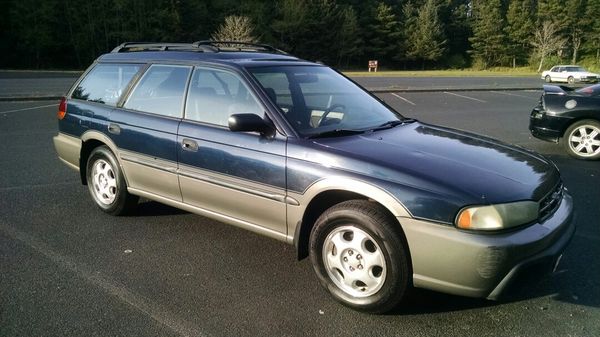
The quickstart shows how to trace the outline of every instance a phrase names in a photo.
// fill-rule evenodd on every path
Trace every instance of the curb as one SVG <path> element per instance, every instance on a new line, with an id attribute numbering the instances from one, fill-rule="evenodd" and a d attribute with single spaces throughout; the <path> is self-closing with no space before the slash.
<path id="1" fill-rule="evenodd" d="M 543 89 L 539 87 L 523 87 L 517 88 L 505 87 L 483 88 L 406 88 L 398 88 L 391 87 L 387 88 L 365 88 L 372 93 L 384 93 L 407 92 L 421 93 L 434 92 L 460 92 L 473 91 L 477 92 L 486 91 L 538 91 Z M 27 96 L 5 97 L 0 97 L 0 102 L 19 101 L 41 101 L 60 100 L 64 95 L 48 95 L 46 96 Z"/>

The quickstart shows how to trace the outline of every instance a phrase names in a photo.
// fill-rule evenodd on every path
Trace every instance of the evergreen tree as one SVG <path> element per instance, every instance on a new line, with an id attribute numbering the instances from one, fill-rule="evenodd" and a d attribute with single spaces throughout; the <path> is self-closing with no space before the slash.
<path id="1" fill-rule="evenodd" d="M 423 69 L 426 61 L 437 61 L 445 53 L 447 40 L 444 38 L 442 26 L 438 18 L 438 6 L 434 0 L 426 0 L 426 2 L 421 6 L 417 12 L 417 16 L 416 25 L 412 31 L 408 41 L 407 56 L 422 60 L 422 67 Z"/>
<path id="2" fill-rule="evenodd" d="M 567 0 L 566 11 L 569 15 L 564 15 L 566 23 L 567 35 L 569 39 L 572 55 L 571 61 L 574 65 L 578 60 L 579 52 L 584 36 L 584 32 L 587 28 L 586 21 L 581 19 L 584 18 L 586 7 L 586 0 Z"/>
<path id="3" fill-rule="evenodd" d="M 401 33 L 399 21 L 393 11 L 392 7 L 380 1 L 377 6 L 372 12 L 373 22 L 368 28 L 368 32 L 365 44 L 365 48 L 370 59 L 383 61 L 384 65 L 387 62 L 391 63 L 393 59 L 398 59 L 401 54 Z"/>
<path id="4" fill-rule="evenodd" d="M 338 58 L 337 63 L 338 66 L 344 65 L 347 67 L 352 56 L 357 56 L 361 51 L 360 45 L 361 45 L 360 31 L 356 14 L 352 7 L 348 6 L 343 9 L 341 13 L 341 20 L 342 24 L 337 41 Z"/>
<path id="5" fill-rule="evenodd" d="M 469 39 L 472 45 L 471 52 L 476 64 L 484 69 L 489 67 L 502 65 L 507 60 L 506 51 L 506 37 L 503 30 L 505 23 L 502 11 L 501 0 L 472 0 L 473 20 L 473 36 Z"/>
<path id="6" fill-rule="evenodd" d="M 600 17 L 600 1 L 589 1 L 586 10 L 583 22 L 587 28 L 584 32 L 584 50 L 594 57 L 595 62 L 596 66 L 600 66 L 600 20 L 597 19 Z"/>
<path id="7" fill-rule="evenodd" d="M 513 67 L 519 64 L 524 64 L 529 56 L 531 49 L 531 43 L 534 27 L 534 9 L 531 0 L 511 0 L 508 6 L 506 32 L 508 40 L 508 50 L 509 54 L 512 58 Z"/>
<path id="8" fill-rule="evenodd" d="M 446 2 L 440 6 L 440 19 L 445 25 L 446 30 L 445 35 L 448 40 L 447 48 L 448 52 L 447 65 L 453 67 L 462 68 L 466 66 L 468 62 L 468 56 L 467 52 L 470 48 L 469 38 L 472 34 L 470 23 L 470 0 L 446 0 Z"/>

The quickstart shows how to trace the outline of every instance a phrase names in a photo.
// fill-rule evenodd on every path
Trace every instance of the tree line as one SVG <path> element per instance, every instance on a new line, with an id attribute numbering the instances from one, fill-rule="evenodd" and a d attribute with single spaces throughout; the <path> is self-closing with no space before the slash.
<path id="1" fill-rule="evenodd" d="M 187 42 L 222 37 L 241 37 L 270 44 L 305 59 L 321 61 L 329 65 L 344 69 L 365 68 L 368 60 L 378 60 L 381 67 L 389 69 L 462 68 L 471 67 L 477 68 L 530 66 L 536 69 L 563 62 L 600 66 L 600 0 L 294 0 L 271 1 L 261 0 L 93 0 L 3 0 L 4 19 L 0 21 L 0 68 L 53 69 L 83 69 L 99 55 L 126 41 L 154 41 Z"/>

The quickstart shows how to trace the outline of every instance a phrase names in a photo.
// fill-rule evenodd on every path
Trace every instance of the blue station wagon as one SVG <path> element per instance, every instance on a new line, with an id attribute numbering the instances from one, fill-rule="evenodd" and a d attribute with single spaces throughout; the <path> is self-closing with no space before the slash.
<path id="1" fill-rule="evenodd" d="M 410 289 L 418 287 L 471 297 L 497 299 L 520 272 L 534 265 L 552 271 L 575 231 L 572 201 L 554 164 L 538 154 L 479 135 L 407 119 L 343 75 L 326 66 L 302 60 L 266 45 L 206 41 L 193 43 L 126 43 L 99 57 L 79 79 L 58 106 L 59 132 L 53 141 L 60 160 L 77 171 L 100 210 L 115 215 L 126 213 L 143 197 L 243 228 L 295 245 L 299 258 L 310 257 L 317 278 L 336 300 L 355 309 L 375 313 L 387 312 L 398 305 Z"/>

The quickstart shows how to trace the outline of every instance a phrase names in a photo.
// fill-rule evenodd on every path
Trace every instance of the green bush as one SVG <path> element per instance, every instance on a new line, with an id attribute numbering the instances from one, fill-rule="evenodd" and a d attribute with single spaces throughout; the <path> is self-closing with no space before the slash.
<path id="1" fill-rule="evenodd" d="M 452 54 L 447 58 L 445 62 L 448 68 L 453 69 L 463 69 L 467 67 L 468 66 L 468 62 L 465 57 L 461 54 Z"/>
<path id="2" fill-rule="evenodd" d="M 600 73 L 600 65 L 597 61 L 595 57 L 586 57 L 577 63 L 585 68 L 589 71 L 598 73 L 599 71 Z"/>
<path id="3" fill-rule="evenodd" d="M 567 60 L 563 59 L 557 55 L 550 55 L 552 56 L 547 56 L 544 61 L 541 71 L 548 70 L 553 66 L 556 65 L 562 64 L 566 64 L 570 63 Z M 533 70 L 537 70 L 540 61 L 539 57 L 535 56 L 531 56 L 530 59 L 529 63 L 530 65 Z"/>

